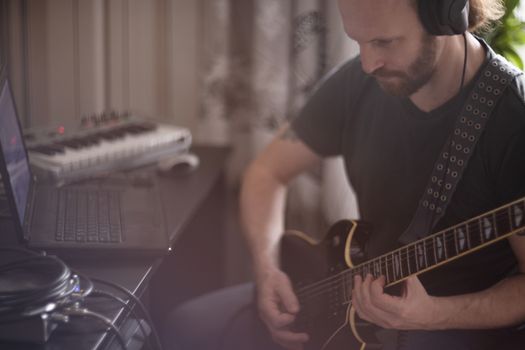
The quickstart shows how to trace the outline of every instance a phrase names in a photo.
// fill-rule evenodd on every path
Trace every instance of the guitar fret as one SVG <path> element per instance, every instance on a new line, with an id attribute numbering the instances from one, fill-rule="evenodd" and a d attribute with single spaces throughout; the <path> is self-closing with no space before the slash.
<path id="1" fill-rule="evenodd" d="M 493 223 L 494 233 L 494 237 L 492 238 L 497 238 L 498 236 L 499 238 L 500 232 L 504 232 L 506 231 L 499 231 L 498 224 L 497 215 L 497 211 L 494 211 L 492 214 Z"/>
<path id="2" fill-rule="evenodd" d="M 502 233 L 504 234 L 512 231 L 512 223 L 510 219 L 509 212 L 509 210 L 503 209 L 504 210 L 499 210 L 494 214 L 496 218 L 500 218 L 498 219 L 500 220 L 496 219 L 496 228 L 497 236 L 499 237 L 501 232 Z"/>
<path id="3" fill-rule="evenodd" d="M 459 249 L 459 245 L 458 241 L 457 232 L 455 228 L 453 232 L 453 233 L 455 245 L 455 249 L 456 253 L 455 255 L 459 254 L 460 250 Z"/>
<path id="4" fill-rule="evenodd" d="M 454 232 L 450 230 L 448 230 L 444 232 L 444 238 L 447 254 L 447 258 L 451 256 L 455 256 L 457 254 L 456 249 L 454 234 Z"/>
<path id="5" fill-rule="evenodd" d="M 374 262 L 374 277 L 377 278 L 382 275 L 381 274 L 380 263 L 376 260 L 378 259 L 374 259 L 373 264 Z"/>
<path id="6" fill-rule="evenodd" d="M 418 271 L 420 271 L 424 269 L 428 266 L 427 261 L 426 254 L 426 250 L 424 246 L 424 241 L 416 244 L 417 256 L 418 267 Z"/>
<path id="7" fill-rule="evenodd" d="M 435 247 L 434 242 L 432 238 L 426 238 L 424 242 L 428 260 L 427 261 L 427 267 L 435 265 L 437 262 L 435 252 Z"/>
<path id="8" fill-rule="evenodd" d="M 420 244 L 422 244 L 422 248 L 424 256 L 424 261 L 425 267 L 428 267 L 427 252 L 426 246 L 425 245 L 425 241 L 424 241 Z"/>
<path id="9" fill-rule="evenodd" d="M 483 218 L 481 218 L 477 220 L 479 229 L 479 237 L 481 244 L 483 241 L 483 221 L 482 223 Z"/>
<path id="10" fill-rule="evenodd" d="M 482 230 L 480 229 L 479 222 L 478 220 L 469 222 L 465 225 L 466 227 L 466 231 L 471 243 L 475 246 L 477 246 L 483 243 L 482 236 Z"/>
<path id="11" fill-rule="evenodd" d="M 469 250 L 471 247 L 471 243 L 469 235 L 468 234 L 466 235 L 467 249 L 465 250 Z"/>
<path id="12" fill-rule="evenodd" d="M 402 264 L 403 266 L 403 262 L 405 264 L 404 271 L 406 272 L 406 276 L 410 275 L 411 273 L 410 265 L 409 264 L 408 253 L 408 249 L 406 246 L 405 248 L 401 250 L 400 251 L 400 255 L 403 251 L 404 250 L 405 254 L 404 254 L 406 258 L 405 259 L 401 258 Z"/>
<path id="13" fill-rule="evenodd" d="M 358 267 L 356 267 L 353 271 L 353 279 L 355 276 L 359 276 L 362 277 L 361 269 L 359 265 Z"/>
<path id="14" fill-rule="evenodd" d="M 508 207 L 510 208 L 507 208 L 507 216 L 510 228 L 511 229 L 513 229 L 513 222 L 512 211 L 512 207 Z"/>
<path id="15" fill-rule="evenodd" d="M 420 271 L 419 261 L 418 247 L 417 245 L 413 245 L 414 255 L 414 259 L 416 266 L 416 271 Z"/>
<path id="16" fill-rule="evenodd" d="M 409 246 L 410 252 L 409 251 L 410 262 L 412 270 L 414 273 L 419 271 L 417 261 L 417 253 L 414 245 L 413 244 Z"/>
<path id="17" fill-rule="evenodd" d="M 348 284 L 349 286 L 348 279 L 348 275 L 347 273 L 343 273 L 342 278 L 343 276 L 343 291 L 344 301 L 345 303 L 349 301 L 352 298 L 349 298 L 350 293 L 348 291 Z"/>
<path id="18" fill-rule="evenodd" d="M 375 275 L 373 269 L 373 264 L 371 260 L 367 265 L 367 274 L 369 274 L 373 277 L 375 277 Z"/>
<path id="19" fill-rule="evenodd" d="M 512 218 L 511 222 L 512 222 L 513 229 L 517 229 L 522 227 L 523 225 L 524 214 L 523 201 L 520 201 L 520 202 L 513 205 L 511 211 Z"/>
<path id="20" fill-rule="evenodd" d="M 494 226 L 495 221 L 493 222 L 490 215 L 486 215 L 479 220 L 480 222 L 480 230 L 481 230 L 480 234 L 481 242 L 483 243 L 491 240 L 492 235 L 494 231 Z"/>
<path id="21" fill-rule="evenodd" d="M 448 254 L 446 238 L 446 231 L 441 234 L 442 244 L 444 256 L 444 260 L 448 259 Z"/>
<path id="22" fill-rule="evenodd" d="M 410 261 L 411 263 L 410 258 L 409 251 L 409 247 L 408 245 L 405 249 L 406 253 L 406 259 L 407 265 L 408 275 L 411 275 L 412 274 L 411 270 Z"/>
<path id="23" fill-rule="evenodd" d="M 387 277 L 387 283 L 389 283 L 393 281 L 394 280 L 393 271 L 393 264 L 391 259 L 389 259 L 389 256 L 391 255 L 386 255 L 388 256 L 385 256 L 386 263 Z"/>
<path id="24" fill-rule="evenodd" d="M 439 258 L 438 257 L 437 247 L 436 240 L 436 236 L 433 236 L 432 239 L 433 247 L 435 262 L 437 263 Z"/>
<path id="25" fill-rule="evenodd" d="M 470 241 L 468 235 L 466 235 L 464 229 L 461 227 L 457 227 L 459 228 L 455 228 L 456 238 L 458 246 L 458 254 L 464 251 L 469 249 L 470 245 Z"/>
<path id="26" fill-rule="evenodd" d="M 384 261 L 385 275 L 385 279 L 387 284 L 388 284 L 390 279 L 389 277 L 388 264 L 387 258 L 388 257 L 384 256 Z"/>
<path id="27" fill-rule="evenodd" d="M 443 238 L 443 234 L 439 235 L 434 236 L 434 243 L 436 258 L 436 263 L 446 260 L 446 246 L 445 242 Z"/>
<path id="28" fill-rule="evenodd" d="M 347 292 L 346 281 L 345 274 L 342 274 L 342 278 L 341 285 L 343 292 L 343 299 L 345 302 L 347 298 L 346 297 L 346 290 Z"/>
<path id="29" fill-rule="evenodd" d="M 394 259 L 395 265 L 394 264 L 395 271 L 395 275 L 396 279 L 398 279 L 403 275 L 402 271 L 401 262 L 399 254 L 399 250 L 398 252 L 393 254 L 394 255 Z"/>

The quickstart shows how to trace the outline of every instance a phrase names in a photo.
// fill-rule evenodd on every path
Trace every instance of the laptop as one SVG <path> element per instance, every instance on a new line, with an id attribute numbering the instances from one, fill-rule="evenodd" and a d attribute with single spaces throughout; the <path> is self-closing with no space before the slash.
<path id="1" fill-rule="evenodd" d="M 85 183 L 59 187 L 50 183 L 40 183 L 36 181 L 30 169 L 27 152 L 23 138 L 9 82 L 5 74 L 0 74 L 0 169 L 6 197 L 14 223 L 18 239 L 28 247 L 46 251 L 61 256 L 113 257 L 123 255 L 135 256 L 140 255 L 162 255 L 168 253 L 169 243 L 161 202 L 155 181 L 150 181 L 139 185 L 130 181 Z"/>

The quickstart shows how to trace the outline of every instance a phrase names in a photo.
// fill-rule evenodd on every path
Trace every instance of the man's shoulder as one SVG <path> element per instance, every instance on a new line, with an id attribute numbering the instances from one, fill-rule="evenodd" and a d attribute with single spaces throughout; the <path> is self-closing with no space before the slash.
<path id="1" fill-rule="evenodd" d="M 521 107 L 525 109 L 525 74 L 522 73 L 515 78 L 511 84 L 510 87 L 511 94 L 521 103 Z"/>
<path id="2" fill-rule="evenodd" d="M 487 129 L 494 131 L 495 135 L 503 134 L 508 136 L 509 139 L 511 135 L 520 134 L 525 130 L 525 75 L 522 74 L 515 77 L 503 94 L 494 111 L 494 117 L 490 118 L 489 122 L 491 126 Z"/>

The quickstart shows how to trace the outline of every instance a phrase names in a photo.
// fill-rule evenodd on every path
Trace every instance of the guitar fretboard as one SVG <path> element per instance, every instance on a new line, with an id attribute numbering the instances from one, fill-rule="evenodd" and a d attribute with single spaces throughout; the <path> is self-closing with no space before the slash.
<path id="1" fill-rule="evenodd" d="M 514 202 L 440 232 L 436 233 L 391 252 L 363 263 L 351 269 L 345 271 L 341 277 L 342 285 L 346 302 L 350 302 L 354 276 L 360 275 L 364 278 L 368 273 L 375 277 L 385 276 L 387 286 L 396 284 L 409 276 L 421 273 L 474 251 L 511 235 L 525 228 L 525 197 Z"/>

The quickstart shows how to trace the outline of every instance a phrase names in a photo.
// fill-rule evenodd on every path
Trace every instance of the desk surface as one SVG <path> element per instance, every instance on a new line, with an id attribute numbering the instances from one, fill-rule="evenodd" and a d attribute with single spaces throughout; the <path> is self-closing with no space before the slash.
<path id="1" fill-rule="evenodd" d="M 158 175 L 162 191 L 161 195 L 172 246 L 177 240 L 183 233 L 185 228 L 205 201 L 221 176 L 228 153 L 228 148 L 208 147 L 195 147 L 191 150 L 200 157 L 200 166 L 192 172 L 184 173 L 166 173 Z M 162 259 L 143 258 L 118 261 L 107 262 L 66 259 L 67 264 L 87 276 L 110 281 L 121 285 L 140 297 L 146 291 L 150 277 L 160 263 Z M 107 339 L 106 333 L 98 326 L 86 328 L 88 322 L 81 320 L 76 327 L 59 327 L 53 332 L 49 341 L 43 345 L 12 344 L 0 343 L 0 348 L 19 349 L 44 350 L 59 349 L 96 349 L 106 347 Z M 120 325 L 125 321 L 123 308 L 105 303 L 94 307 Z M 0 228 L 2 232 L 7 229 L 4 223 Z"/>

